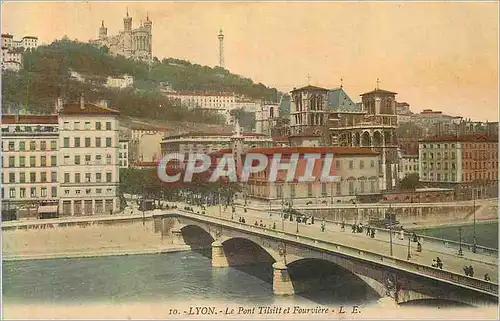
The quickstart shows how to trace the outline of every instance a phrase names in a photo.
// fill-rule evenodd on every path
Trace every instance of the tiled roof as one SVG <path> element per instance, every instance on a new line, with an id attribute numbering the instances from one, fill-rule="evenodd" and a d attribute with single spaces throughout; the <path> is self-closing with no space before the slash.
<path id="1" fill-rule="evenodd" d="M 2 37 L 9 38 L 13 38 L 13 35 L 7 34 L 2 34 Z"/>
<path id="2" fill-rule="evenodd" d="M 1 123 L 4 124 L 58 124 L 58 115 L 10 115 L 4 114 L 1 118 Z"/>
<path id="3" fill-rule="evenodd" d="M 227 93 L 205 93 L 187 92 L 171 92 L 173 93 L 168 93 L 167 96 L 196 96 L 215 97 L 237 97 L 233 94 Z"/>
<path id="4" fill-rule="evenodd" d="M 353 102 L 353 101 L 345 92 L 342 88 L 337 88 L 328 91 L 328 108 L 331 110 L 341 112 L 361 112 L 362 110 L 361 106 Z"/>
<path id="5" fill-rule="evenodd" d="M 82 110 L 80 103 L 68 103 L 63 105 L 63 109 L 59 112 L 62 114 L 97 114 L 95 115 L 102 114 L 119 114 L 119 111 L 108 108 L 90 103 L 84 103 L 84 107 Z"/>
<path id="6" fill-rule="evenodd" d="M 167 136 L 163 139 L 169 139 L 186 137 L 196 137 L 217 136 L 224 136 L 229 137 L 233 135 L 232 131 L 228 132 L 222 131 L 213 131 L 215 132 L 208 131 L 204 132 L 198 131 L 192 131 L 194 132 L 189 132 L 177 135 L 171 136 Z M 262 137 L 267 136 L 267 135 L 260 133 L 252 133 L 254 132 L 248 133 L 249 132 L 245 133 L 242 133 L 243 136 L 250 137 Z"/>
<path id="7" fill-rule="evenodd" d="M 309 85 L 304 87 L 292 90 L 291 92 L 304 91 L 328 91 L 328 89 L 323 88 L 315 86 Z"/>
<path id="8" fill-rule="evenodd" d="M 269 148 L 259 148 L 249 149 L 246 153 L 252 153 L 273 154 L 280 153 L 285 154 L 298 153 L 302 154 L 311 153 L 332 153 L 338 155 L 358 155 L 375 156 L 380 154 L 375 152 L 368 148 L 350 147 L 271 147 Z"/>
<path id="9" fill-rule="evenodd" d="M 497 142 L 498 144 L 498 136 L 490 136 L 482 134 L 476 134 L 472 135 L 466 135 L 460 136 L 448 135 L 429 137 L 419 140 L 421 142 Z"/>
<path id="10" fill-rule="evenodd" d="M 147 130 L 156 131 L 161 131 L 163 132 L 168 131 L 170 130 L 166 127 L 153 125 L 151 124 L 131 124 L 131 125 L 127 127 L 132 130 L 140 130 L 149 131 Z"/>
<path id="11" fill-rule="evenodd" d="M 379 89 L 373 89 L 375 90 L 359 95 L 361 96 L 375 94 L 387 94 L 396 95 L 397 93 L 385 90 Z"/>
<path id="12" fill-rule="evenodd" d="M 311 130 L 307 130 L 300 133 L 294 134 L 289 136 L 290 138 L 295 137 L 321 137 L 321 134 L 317 134 L 314 129 L 309 129 Z"/>

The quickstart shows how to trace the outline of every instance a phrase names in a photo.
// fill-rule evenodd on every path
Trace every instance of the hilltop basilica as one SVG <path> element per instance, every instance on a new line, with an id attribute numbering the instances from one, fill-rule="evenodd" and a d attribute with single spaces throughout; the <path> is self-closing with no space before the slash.
<path id="1" fill-rule="evenodd" d="M 119 31 L 118 35 L 112 36 L 107 36 L 107 29 L 104 25 L 104 20 L 99 30 L 99 39 L 89 41 L 91 44 L 108 47 L 111 54 L 118 55 L 122 55 L 128 58 L 134 58 L 148 61 L 152 59 L 152 23 L 147 15 L 146 21 L 142 22 L 138 28 L 132 29 L 132 17 L 129 17 L 128 10 L 123 20 L 124 25 L 124 29 Z"/>

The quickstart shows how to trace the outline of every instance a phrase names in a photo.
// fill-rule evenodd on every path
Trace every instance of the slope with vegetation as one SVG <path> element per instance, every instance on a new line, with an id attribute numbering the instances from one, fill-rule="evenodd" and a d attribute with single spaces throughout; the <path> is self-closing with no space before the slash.
<path id="1" fill-rule="evenodd" d="M 184 107 L 162 95 L 158 86 L 163 82 L 167 82 L 174 90 L 185 91 L 205 91 L 232 92 L 253 98 L 273 101 L 277 95 L 277 91 L 260 84 L 255 84 L 249 79 L 232 74 L 228 71 L 219 67 L 211 68 L 176 59 L 164 59 L 160 62 L 156 57 L 151 64 L 118 56 L 111 56 L 106 47 L 99 48 L 89 44 L 63 39 L 25 53 L 23 57 L 23 70 L 16 72 L 5 71 L 2 75 L 2 106 L 15 110 L 26 109 L 32 113 L 50 113 L 53 109 L 54 101 L 61 96 L 68 100 L 77 101 L 82 92 L 89 101 L 108 100 L 111 108 L 119 109 L 122 115 L 128 116 L 181 121 L 185 120 L 216 124 L 225 122 L 223 117 L 217 113 Z M 104 85 L 108 76 L 116 77 L 126 74 L 134 76 L 134 87 L 123 89 L 106 88 Z M 70 78 L 70 70 L 86 76 L 87 82 L 81 82 Z"/>

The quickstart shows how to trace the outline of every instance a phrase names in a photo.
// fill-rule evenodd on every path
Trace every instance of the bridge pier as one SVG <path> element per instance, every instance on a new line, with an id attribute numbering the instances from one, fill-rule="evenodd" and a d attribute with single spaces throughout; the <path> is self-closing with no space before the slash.
<path id="1" fill-rule="evenodd" d="M 273 263 L 273 291 L 275 295 L 294 295 L 294 290 L 292 282 L 290 278 L 289 272 L 287 267 L 284 263 L 280 262 Z"/>
<path id="2" fill-rule="evenodd" d="M 229 263 L 225 254 L 223 244 L 219 241 L 215 240 L 212 244 L 212 266 L 215 267 L 229 267 Z"/>
<path id="3" fill-rule="evenodd" d="M 181 245 L 185 245 L 185 243 L 184 239 L 182 235 L 182 231 L 179 229 L 174 228 L 174 229 L 171 230 L 172 244 Z"/>

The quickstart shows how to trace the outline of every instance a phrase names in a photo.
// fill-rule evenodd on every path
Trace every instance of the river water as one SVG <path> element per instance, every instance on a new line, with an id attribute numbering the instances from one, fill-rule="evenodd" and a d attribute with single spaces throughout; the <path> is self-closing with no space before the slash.
<path id="1" fill-rule="evenodd" d="M 272 282 L 272 267 L 266 264 L 240 268 L 212 268 L 210 259 L 201 253 L 195 252 L 177 252 L 179 253 L 64 259 L 13 261 L 3 261 L 3 299 L 5 303 L 62 304 L 73 302 L 86 303 L 168 302 L 194 302 L 199 303 L 205 300 L 243 304 L 297 304 L 302 303 L 338 304 L 345 303 L 362 305 L 374 302 L 378 299 L 364 282 L 347 274 L 340 283 L 331 290 L 305 293 L 301 296 L 280 297 L 273 295 Z"/>
<path id="2" fill-rule="evenodd" d="M 498 249 L 499 240 L 498 235 L 498 222 L 476 222 L 476 234 L 477 244 L 483 246 L 491 248 Z M 458 226 L 448 226 L 446 227 L 440 227 L 421 229 L 415 229 L 416 233 L 450 240 L 459 241 L 460 237 Z M 462 242 L 466 243 L 473 244 L 474 234 L 474 225 L 472 224 L 460 225 L 462 229 Z"/>

